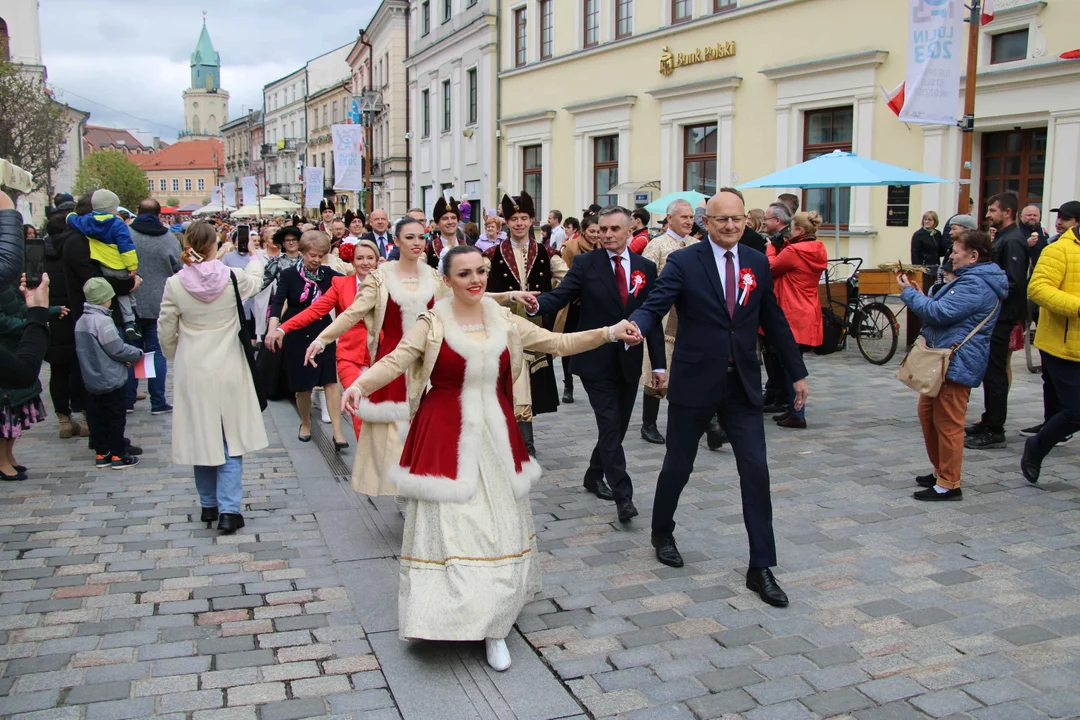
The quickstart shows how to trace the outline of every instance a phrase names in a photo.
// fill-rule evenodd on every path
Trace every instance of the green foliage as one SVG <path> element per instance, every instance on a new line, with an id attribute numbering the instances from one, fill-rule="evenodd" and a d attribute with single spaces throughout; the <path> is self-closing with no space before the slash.
<path id="1" fill-rule="evenodd" d="M 171 206 L 175 207 L 180 205 L 180 200 L 176 197 L 168 197 L 165 202 L 166 206 Z"/>
<path id="2" fill-rule="evenodd" d="M 67 133 L 71 125 L 66 106 L 54 101 L 39 74 L 6 61 L 0 61 L 0 157 L 32 173 L 35 191 L 48 188 L 51 172 L 57 168 L 62 160 Z"/>
<path id="3" fill-rule="evenodd" d="M 134 211 L 140 201 L 148 197 L 146 172 L 130 160 L 126 155 L 114 150 L 100 150 L 87 155 L 80 164 L 75 179 L 74 192 L 78 195 L 90 193 L 97 189 L 106 188 L 117 194 L 121 205 Z"/>

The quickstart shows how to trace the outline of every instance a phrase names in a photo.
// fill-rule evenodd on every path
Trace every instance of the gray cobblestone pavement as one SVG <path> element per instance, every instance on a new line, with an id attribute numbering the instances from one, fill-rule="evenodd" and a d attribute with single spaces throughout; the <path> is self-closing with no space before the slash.
<path id="1" fill-rule="evenodd" d="M 545 474 L 532 493 L 546 584 L 543 593 L 527 607 L 510 642 L 515 667 L 501 675 L 487 670 L 476 644 L 401 643 L 396 636 L 396 566 L 401 520 L 391 501 L 360 499 L 314 446 L 295 441 L 295 411 L 277 403 L 265 414 L 272 447 L 245 461 L 245 530 L 226 538 L 200 524 L 190 469 L 169 463 L 170 417 L 150 416 L 145 401 L 129 417 L 129 436 L 147 450 L 138 469 L 96 471 L 84 440 L 58 441 L 52 417 L 17 443 L 19 461 L 31 467 L 29 481 L 0 487 L 0 715 L 22 719 L 120 720 L 150 716 L 194 720 L 340 718 L 622 718 L 626 720 L 855 718 L 862 720 L 944 717 L 1012 720 L 1080 717 L 1080 451 L 1073 445 L 1051 455 L 1038 486 L 1028 486 L 1016 468 L 1022 441 L 1015 431 L 1041 418 L 1040 382 L 1016 360 L 1007 449 L 966 454 L 963 503 L 920 504 L 911 499 L 912 476 L 928 471 L 911 394 L 893 379 L 894 368 L 870 366 L 853 351 L 822 358 L 809 356 L 812 395 L 806 432 L 767 427 L 780 567 L 776 576 L 793 600 L 786 609 L 769 608 L 743 587 L 746 545 L 731 450 L 702 451 L 679 510 L 676 534 L 688 565 L 675 570 L 656 563 L 649 544 L 648 513 L 664 449 L 640 441 L 636 416 L 625 446 L 642 516 L 627 528 L 614 521 L 614 508 L 579 489 L 595 431 L 585 398 L 537 421 L 537 444 Z M 975 390 L 969 416 L 982 404 Z"/>

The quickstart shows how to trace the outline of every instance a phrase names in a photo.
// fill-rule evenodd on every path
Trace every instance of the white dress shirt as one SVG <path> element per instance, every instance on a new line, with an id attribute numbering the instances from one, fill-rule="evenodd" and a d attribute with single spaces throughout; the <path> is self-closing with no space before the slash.
<path id="1" fill-rule="evenodd" d="M 628 245 L 620 255 L 609 250 L 607 252 L 610 272 L 615 272 L 615 262 L 611 259 L 617 256 L 622 257 L 622 264 L 628 296 L 630 294 L 632 285 L 631 284 L 630 253 Z"/>
<path id="2" fill-rule="evenodd" d="M 726 272 L 728 260 L 725 255 L 728 251 L 724 249 L 716 243 L 710 239 L 709 242 L 713 252 L 714 257 L 717 267 L 722 288 L 723 288 L 725 301 L 727 296 L 726 279 Z M 735 265 L 734 276 L 736 280 L 736 289 L 735 294 L 737 300 L 739 295 L 738 286 L 738 280 L 741 267 L 740 263 L 739 248 L 739 244 L 737 243 L 730 250 L 733 254 L 733 260 Z"/>

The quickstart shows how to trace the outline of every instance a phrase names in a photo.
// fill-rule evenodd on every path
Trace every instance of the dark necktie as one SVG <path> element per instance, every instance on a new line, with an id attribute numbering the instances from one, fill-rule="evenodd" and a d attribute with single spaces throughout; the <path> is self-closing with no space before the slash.
<path id="1" fill-rule="evenodd" d="M 730 316 L 733 318 L 736 310 L 736 277 L 734 261 L 734 256 L 731 251 L 727 251 L 724 256 L 726 258 L 725 279 L 725 289 L 726 301 Z"/>
<path id="2" fill-rule="evenodd" d="M 625 271 L 621 265 L 622 256 L 613 256 L 612 260 L 614 264 L 615 279 L 619 297 L 624 308 L 627 304 L 628 300 L 628 292 Z"/>
<path id="3" fill-rule="evenodd" d="M 386 239 L 385 235 L 381 235 L 378 239 L 378 245 L 381 257 L 386 257 Z"/>

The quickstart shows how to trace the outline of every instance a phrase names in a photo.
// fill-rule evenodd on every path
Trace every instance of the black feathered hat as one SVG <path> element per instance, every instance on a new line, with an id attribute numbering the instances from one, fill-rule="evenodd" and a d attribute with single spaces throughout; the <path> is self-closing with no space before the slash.
<path id="1" fill-rule="evenodd" d="M 461 216 L 458 202 L 451 196 L 448 202 L 444 197 L 440 197 L 435 204 L 432 217 L 437 224 L 442 216 L 448 213 L 453 213 L 460 222 Z"/>
<path id="2" fill-rule="evenodd" d="M 508 195 L 504 195 L 501 204 L 501 209 L 504 219 L 509 220 L 512 215 L 519 212 L 527 213 L 530 217 L 535 218 L 536 214 L 533 200 L 529 194 L 523 190 L 518 197 L 512 198 Z"/>

